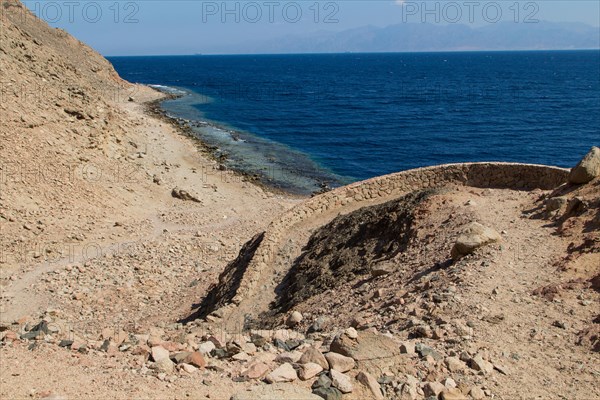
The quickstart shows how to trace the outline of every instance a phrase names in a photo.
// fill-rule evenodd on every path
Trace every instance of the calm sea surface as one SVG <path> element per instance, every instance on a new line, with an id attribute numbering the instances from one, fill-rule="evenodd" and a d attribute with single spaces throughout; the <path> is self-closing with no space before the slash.
<path id="1" fill-rule="evenodd" d="M 561 52 L 500 52 L 377 54 L 126 57 L 109 58 L 120 75 L 129 81 L 155 85 L 184 95 L 178 99 L 163 102 L 163 107 L 170 115 L 186 119 L 198 137 L 215 146 L 225 155 L 229 166 L 262 175 L 273 184 L 294 192 L 307 193 L 318 189 L 323 182 L 335 186 L 383 174 L 434 164 L 469 161 L 510 161 L 547 164 L 570 167 L 593 145 L 600 145 L 600 51 L 565 51 Z"/>

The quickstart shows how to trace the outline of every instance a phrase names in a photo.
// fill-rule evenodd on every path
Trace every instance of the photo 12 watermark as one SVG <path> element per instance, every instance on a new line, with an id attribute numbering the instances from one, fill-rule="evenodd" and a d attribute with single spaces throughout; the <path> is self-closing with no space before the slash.
<path id="1" fill-rule="evenodd" d="M 139 16 L 141 6 L 144 2 L 136 1 L 32 1 L 24 0 L 24 5 L 36 15 L 40 19 L 50 24 L 70 24 L 87 23 L 94 24 L 102 22 L 108 22 L 116 24 L 136 24 L 140 22 Z"/>
<path id="2" fill-rule="evenodd" d="M 274 24 L 279 23 L 297 23 L 301 21 L 309 21 L 315 24 L 339 24 L 340 3 L 331 1 L 321 2 L 299 1 L 300 2 L 288 1 L 284 2 L 274 1 L 257 2 L 253 1 L 202 1 L 202 23 L 214 22 L 227 23 L 247 23 L 251 24 L 264 23 Z"/>
<path id="3" fill-rule="evenodd" d="M 511 21 L 515 23 L 539 23 L 538 17 L 540 10 L 540 2 L 488 1 L 466 1 L 462 2 L 448 1 L 402 1 L 397 3 L 401 6 L 402 23 L 422 23 L 471 24 L 479 22 L 489 23 L 498 23 L 502 21 Z"/>

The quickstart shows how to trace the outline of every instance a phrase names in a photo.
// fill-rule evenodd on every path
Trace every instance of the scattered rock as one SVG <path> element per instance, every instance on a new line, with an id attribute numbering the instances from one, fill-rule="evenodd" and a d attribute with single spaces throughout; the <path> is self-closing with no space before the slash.
<path id="1" fill-rule="evenodd" d="M 154 363 L 155 369 L 159 372 L 163 372 L 161 373 L 169 374 L 173 373 L 175 365 L 168 357 L 167 358 L 163 358 L 158 361 Z"/>
<path id="2" fill-rule="evenodd" d="M 393 272 L 393 269 L 391 265 L 387 264 L 378 264 L 372 268 L 371 271 L 371 275 L 374 277 L 378 277 L 387 275 Z"/>
<path id="3" fill-rule="evenodd" d="M 158 362 L 164 359 L 169 359 L 169 351 L 164 348 L 161 346 L 153 346 L 151 350 L 152 359 L 156 362 Z"/>
<path id="4" fill-rule="evenodd" d="M 319 316 L 308 329 L 308 333 L 321 332 L 324 328 L 328 321 L 328 318 L 324 316 Z"/>
<path id="5" fill-rule="evenodd" d="M 381 364 L 385 360 L 393 363 L 392 357 L 400 355 L 400 350 L 398 344 L 392 339 L 386 336 L 369 331 L 361 331 L 356 339 L 351 339 L 344 335 L 335 338 L 331 344 L 330 349 L 332 351 L 354 359 L 359 364 L 364 361 L 370 361 Z"/>
<path id="6" fill-rule="evenodd" d="M 400 345 L 400 352 L 404 354 L 415 354 L 415 344 L 412 342 L 402 342 Z"/>
<path id="7" fill-rule="evenodd" d="M 207 342 L 203 342 L 198 345 L 198 351 L 203 354 L 210 354 L 213 350 L 217 349 L 216 348 L 215 344 L 211 341 L 205 341 Z"/>
<path id="8" fill-rule="evenodd" d="M 301 313 L 297 311 L 293 311 L 289 316 L 287 320 L 286 321 L 286 325 L 289 327 L 293 327 L 295 326 L 302 321 L 303 317 Z"/>
<path id="9" fill-rule="evenodd" d="M 353 390 L 353 386 L 350 377 L 342 373 L 335 370 L 330 370 L 330 374 L 332 382 L 332 386 L 333 386 L 343 393 L 351 393 Z"/>
<path id="10" fill-rule="evenodd" d="M 280 354 L 276 356 L 275 361 L 278 363 L 298 363 L 301 358 L 303 354 L 304 353 L 302 353 L 298 351 L 293 351 L 289 352 L 285 352 Z"/>
<path id="11" fill-rule="evenodd" d="M 443 392 L 446 388 L 444 385 L 438 382 L 428 382 L 423 386 L 423 391 L 426 397 L 428 397 L 432 396 L 437 398 L 439 394 Z"/>
<path id="12" fill-rule="evenodd" d="M 444 357 L 443 356 L 433 348 L 421 343 L 420 343 L 415 346 L 415 350 L 420 356 L 424 358 L 428 356 L 430 356 L 435 360 L 439 360 Z"/>
<path id="13" fill-rule="evenodd" d="M 318 364 L 309 362 L 305 364 L 301 364 L 299 369 L 298 374 L 301 380 L 308 380 L 314 377 L 323 371 L 323 368 Z"/>
<path id="14" fill-rule="evenodd" d="M 245 370 L 241 374 L 241 376 L 250 379 L 259 379 L 266 375 L 270 370 L 269 366 L 265 363 L 261 362 L 257 362 L 252 364 Z"/>
<path id="15" fill-rule="evenodd" d="M 329 365 L 329 369 L 338 371 L 343 373 L 349 371 L 354 368 L 356 364 L 354 360 L 350 357 L 345 356 L 334 352 L 330 352 L 324 355 Z"/>
<path id="16" fill-rule="evenodd" d="M 566 205 L 568 201 L 566 197 L 554 197 L 546 200 L 545 209 L 548 212 L 556 211 L 561 209 L 566 206 Z"/>
<path id="17" fill-rule="evenodd" d="M 449 389 L 445 389 L 441 394 L 441 399 L 444 400 L 467 400 L 467 396 L 466 396 L 457 388 L 451 388 Z"/>
<path id="18" fill-rule="evenodd" d="M 445 387 L 449 389 L 456 388 L 457 386 L 456 382 L 451 378 L 446 378 L 442 383 Z"/>
<path id="19" fill-rule="evenodd" d="M 281 365 L 266 376 L 266 381 L 269 383 L 273 383 L 290 382 L 298 379 L 297 373 L 291 364 L 286 363 Z"/>
<path id="20" fill-rule="evenodd" d="M 484 392 L 481 388 L 477 387 L 473 387 L 469 392 L 469 395 L 475 400 L 481 400 L 485 398 L 486 396 Z"/>
<path id="21" fill-rule="evenodd" d="M 568 328 L 568 324 L 566 322 L 557 320 L 555 321 L 554 321 L 552 325 L 555 327 L 561 328 L 562 329 L 566 329 Z"/>
<path id="22" fill-rule="evenodd" d="M 184 361 L 185 363 L 190 364 L 196 367 L 201 369 L 205 367 L 206 367 L 206 362 L 203 356 L 199 351 L 195 351 L 187 356 Z"/>
<path id="23" fill-rule="evenodd" d="M 201 200 L 187 191 L 177 187 L 171 190 L 172 197 L 180 199 L 186 201 L 191 201 L 201 203 Z"/>
<path id="24" fill-rule="evenodd" d="M 466 365 L 466 364 L 457 357 L 447 357 L 445 360 L 445 364 L 450 372 L 460 372 L 465 370 L 467 366 Z"/>
<path id="25" fill-rule="evenodd" d="M 476 355 L 476 356 L 470 359 L 469 362 L 469 367 L 484 374 L 488 374 L 492 372 L 493 370 L 493 365 L 489 362 L 483 359 L 480 355 Z"/>
<path id="26" fill-rule="evenodd" d="M 325 370 L 329 368 L 329 365 L 327 360 L 319 350 L 314 347 L 309 347 L 304 353 L 298 362 L 299 364 L 314 363 L 319 365 Z"/>
<path id="27" fill-rule="evenodd" d="M 349 328 L 347 328 L 344 333 L 350 338 L 353 339 L 357 339 L 358 337 L 358 333 L 355 328 L 351 327 Z"/>
<path id="28" fill-rule="evenodd" d="M 569 175 L 569 182 L 575 184 L 584 184 L 589 182 L 600 175 L 600 148 L 594 146 L 584 157 L 571 171 Z"/>
<path id="29" fill-rule="evenodd" d="M 189 364 L 183 363 L 182 365 L 181 363 L 181 368 L 186 372 L 190 374 L 192 374 L 199 370 L 198 369 L 198 368 L 194 366 Z"/>
<path id="30" fill-rule="evenodd" d="M 343 395 L 342 394 L 337 388 L 331 387 L 319 387 L 313 390 L 313 394 L 317 395 L 320 399 L 331 400 L 341 400 Z"/>
<path id="31" fill-rule="evenodd" d="M 484 226 L 476 222 L 474 222 L 465 226 L 461 235 L 457 239 L 452 250 L 451 255 L 454 260 L 460 259 L 460 258 L 473 252 L 477 249 L 488 244 L 500 241 L 501 237 L 499 233 L 492 229 Z"/>
<path id="32" fill-rule="evenodd" d="M 360 371 L 356 377 L 356 379 L 370 390 L 376 400 L 383 400 L 384 398 L 381 388 L 377 380 L 373 376 L 366 372 Z"/>

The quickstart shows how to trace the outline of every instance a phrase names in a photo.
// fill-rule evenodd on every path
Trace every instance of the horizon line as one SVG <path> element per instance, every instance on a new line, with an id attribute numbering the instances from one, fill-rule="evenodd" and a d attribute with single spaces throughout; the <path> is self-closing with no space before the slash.
<path id="1" fill-rule="evenodd" d="M 558 52 L 581 51 L 600 51 L 600 47 L 594 48 L 576 48 L 554 49 L 489 49 L 467 50 L 425 50 L 421 51 L 417 50 L 403 51 L 363 51 L 355 52 L 351 51 L 341 52 L 316 52 L 294 53 L 199 53 L 177 54 L 149 54 L 127 55 L 110 55 L 100 54 L 106 58 L 131 57 L 186 57 L 195 56 L 199 57 L 206 56 L 270 56 L 277 55 L 282 56 L 287 55 L 291 56 L 296 55 L 336 55 L 359 54 L 420 54 L 435 53 L 439 54 L 444 53 L 487 53 L 518 52 Z"/>

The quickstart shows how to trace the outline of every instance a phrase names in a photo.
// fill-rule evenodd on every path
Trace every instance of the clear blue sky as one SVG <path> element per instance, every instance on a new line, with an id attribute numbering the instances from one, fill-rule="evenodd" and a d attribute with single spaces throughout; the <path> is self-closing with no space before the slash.
<path id="1" fill-rule="evenodd" d="M 600 2 L 596 0 L 582 1 L 555 0 L 527 1 L 407 1 L 395 0 L 321 1 L 206 1 L 200 0 L 178 1 L 115 1 L 60 1 L 41 0 L 23 2 L 52 26 L 63 28 L 105 55 L 184 54 L 202 53 L 223 46 L 241 43 L 250 40 L 261 40 L 293 34 L 309 33 L 321 30 L 338 31 L 369 25 L 381 27 L 401 23 L 459 23 L 476 26 L 494 23 L 498 20 L 519 23 L 531 23 L 537 20 L 559 22 L 579 22 L 598 27 L 600 23 Z"/>

